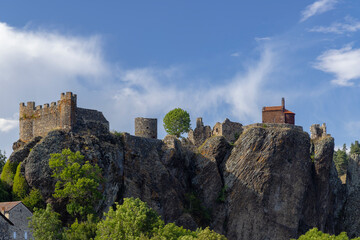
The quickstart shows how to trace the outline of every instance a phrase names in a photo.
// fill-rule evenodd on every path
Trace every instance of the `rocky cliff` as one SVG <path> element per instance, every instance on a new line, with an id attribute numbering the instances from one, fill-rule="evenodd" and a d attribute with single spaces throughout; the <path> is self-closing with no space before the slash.
<path id="1" fill-rule="evenodd" d="M 48 160 L 51 153 L 61 152 L 62 148 L 69 148 L 73 151 L 80 151 L 90 162 L 98 164 L 102 169 L 105 181 L 101 187 L 103 198 L 96 207 L 99 214 L 107 209 L 116 202 L 121 202 L 124 197 L 138 197 L 147 203 L 160 214 L 166 222 L 174 222 L 190 229 L 209 225 L 218 232 L 224 234 L 230 239 L 274 239 L 283 240 L 296 237 L 315 226 L 324 231 L 332 233 L 342 230 L 343 226 L 338 223 L 346 218 L 343 207 L 346 197 L 346 190 L 338 179 L 332 160 L 334 141 L 330 136 L 312 141 L 306 132 L 287 124 L 266 126 L 256 125 L 247 127 L 235 143 L 231 144 L 222 136 L 210 137 L 201 147 L 195 147 L 188 141 L 181 141 L 170 135 L 161 140 L 138 137 L 127 134 L 115 135 L 105 131 L 85 131 L 81 133 L 54 131 L 43 138 L 37 138 L 14 151 L 8 161 L 22 162 L 22 172 L 31 188 L 39 188 L 46 201 L 55 203 L 60 210 L 63 203 L 55 202 L 52 196 L 55 183 L 51 176 Z"/>

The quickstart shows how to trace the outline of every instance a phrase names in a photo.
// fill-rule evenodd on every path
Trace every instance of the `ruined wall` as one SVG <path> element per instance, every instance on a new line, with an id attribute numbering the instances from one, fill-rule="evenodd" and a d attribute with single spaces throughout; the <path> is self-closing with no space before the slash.
<path id="1" fill-rule="evenodd" d="M 230 121 L 227 117 L 223 123 L 216 123 L 214 127 L 213 128 L 212 135 L 215 136 L 222 136 L 226 138 L 228 140 L 226 141 L 232 142 L 236 141 L 238 136 L 242 133 L 242 124 L 235 122 Z"/>
<path id="2" fill-rule="evenodd" d="M 135 136 L 145 137 L 148 138 L 152 138 L 157 139 L 157 119 L 150 118 L 146 118 L 138 117 L 139 118 L 135 118 Z"/>
<path id="3" fill-rule="evenodd" d="M 190 130 L 188 133 L 188 138 L 192 144 L 193 142 L 193 144 L 198 147 L 202 145 L 205 141 L 207 138 L 211 137 L 211 127 L 209 126 L 204 126 L 201 116 L 196 120 L 196 127 L 194 130 Z"/>
<path id="4" fill-rule="evenodd" d="M 311 137 L 312 140 L 317 139 L 328 136 L 330 136 L 327 134 L 326 125 L 324 122 L 320 127 L 320 124 L 315 124 L 311 125 L 310 129 Z"/>

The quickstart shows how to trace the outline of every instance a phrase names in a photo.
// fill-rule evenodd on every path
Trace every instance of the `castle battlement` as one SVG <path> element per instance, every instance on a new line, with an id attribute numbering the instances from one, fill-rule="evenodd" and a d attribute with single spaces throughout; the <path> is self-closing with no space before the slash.
<path id="1" fill-rule="evenodd" d="M 103 127 L 109 129 L 109 124 L 102 114 L 103 113 L 93 110 L 77 108 L 77 95 L 70 92 L 61 93 L 60 98 L 57 102 L 53 102 L 49 105 L 48 103 L 36 106 L 34 100 L 26 103 L 20 103 L 19 113 L 20 135 L 20 140 L 26 142 L 37 136 L 45 136 L 50 131 L 57 129 L 69 131 L 73 130 L 79 123 L 90 122 L 101 123 Z"/>

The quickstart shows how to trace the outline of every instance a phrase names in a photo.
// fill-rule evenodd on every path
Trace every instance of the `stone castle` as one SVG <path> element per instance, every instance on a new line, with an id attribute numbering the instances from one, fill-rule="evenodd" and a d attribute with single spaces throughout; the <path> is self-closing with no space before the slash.
<path id="1" fill-rule="evenodd" d="M 44 137 L 49 132 L 56 129 L 61 129 L 67 131 L 73 131 L 80 130 L 86 126 L 91 128 L 98 127 L 109 130 L 109 123 L 105 118 L 102 113 L 96 110 L 85 109 L 77 107 L 77 95 L 71 92 L 61 93 L 60 99 L 57 103 L 53 101 L 50 105 L 45 103 L 43 106 L 35 106 L 35 102 L 20 103 L 19 117 L 20 139 L 21 141 L 26 142 L 30 140 L 34 137 L 40 136 Z"/>

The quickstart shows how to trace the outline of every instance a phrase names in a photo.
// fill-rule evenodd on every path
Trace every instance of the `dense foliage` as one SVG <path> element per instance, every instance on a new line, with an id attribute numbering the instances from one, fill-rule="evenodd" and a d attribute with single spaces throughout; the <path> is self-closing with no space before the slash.
<path id="1" fill-rule="evenodd" d="M 320 231 L 316 228 L 314 228 L 310 230 L 305 234 L 299 237 L 298 240 L 310 240 L 308 239 L 315 240 L 350 240 L 346 233 L 344 232 L 336 236 L 334 235 L 330 235 L 326 233 L 324 233 Z M 360 238 L 355 238 L 351 240 L 360 240 Z"/>
<path id="2" fill-rule="evenodd" d="M 166 114 L 163 120 L 163 125 L 165 129 L 166 132 L 171 135 L 176 135 L 174 136 L 180 137 L 181 134 L 184 133 L 188 132 L 190 129 L 190 116 L 188 112 L 180 108 L 175 108 Z"/>
<path id="3" fill-rule="evenodd" d="M 35 209 L 34 215 L 31 218 L 29 225 L 35 239 L 76 240 L 85 240 L 89 239 L 102 240 L 110 239 L 125 240 L 131 239 L 146 240 L 193 240 L 197 239 L 202 240 L 226 240 L 225 237 L 207 228 L 194 231 L 187 230 L 177 226 L 173 223 L 165 224 L 156 212 L 147 206 L 147 204 L 138 199 L 130 198 L 125 198 L 122 205 L 116 204 L 115 209 L 110 208 L 104 219 L 100 221 L 92 215 L 88 215 L 86 220 L 80 222 L 76 219 L 74 223 L 69 227 L 63 227 L 59 219 L 60 215 L 53 210 L 49 203 L 45 209 Z"/>
<path id="4" fill-rule="evenodd" d="M 333 160 L 335 164 L 339 176 L 346 174 L 347 167 L 348 163 L 348 156 L 346 151 L 347 151 L 346 145 L 344 144 L 342 149 L 338 149 L 338 150 L 334 152 Z"/>
<path id="5" fill-rule="evenodd" d="M 78 151 L 75 153 L 69 149 L 65 149 L 60 153 L 51 154 L 49 165 L 53 172 L 53 176 L 57 181 L 55 186 L 55 190 L 53 196 L 56 198 L 65 199 L 69 200 L 66 206 L 68 213 L 77 218 L 80 219 L 86 218 L 87 215 L 95 212 L 94 207 L 97 201 L 101 198 L 101 194 L 98 188 L 102 179 L 101 174 L 101 170 L 97 165 L 93 165 L 84 160 L 84 156 Z"/>
<path id="6" fill-rule="evenodd" d="M 48 204 L 46 208 L 47 209 L 35 209 L 34 213 L 29 222 L 29 226 L 32 230 L 33 236 L 36 240 L 47 240 L 51 239 L 56 240 L 62 239 L 62 225 L 60 219 L 59 221 L 60 214 L 56 213 L 52 208 L 50 204 Z"/>
<path id="7" fill-rule="evenodd" d="M 13 188 L 14 197 L 19 200 L 24 198 L 27 196 L 29 189 L 29 188 L 24 176 L 21 173 L 21 162 L 18 166 L 14 177 Z"/>
<path id="8" fill-rule="evenodd" d="M 111 209 L 105 215 L 105 219 L 101 221 L 98 225 L 96 240 L 105 239 L 116 239 L 123 240 L 127 239 L 158 240 L 166 239 L 173 240 L 189 240 L 194 239 L 213 240 L 225 240 L 225 237 L 213 231 L 208 228 L 204 229 L 199 229 L 195 232 L 179 227 L 172 223 L 165 225 L 156 212 L 148 207 L 147 204 L 138 199 L 127 198 L 122 205 L 116 204 L 116 210 Z"/>
<path id="9" fill-rule="evenodd" d="M 26 205 L 31 211 L 34 211 L 34 208 L 44 208 L 45 206 L 45 204 L 42 196 L 39 190 L 35 188 L 34 188 L 30 191 L 29 195 L 26 196 L 21 200 L 25 206 Z"/>
<path id="10" fill-rule="evenodd" d="M 0 179 L 4 182 L 10 186 L 12 186 L 14 178 L 18 164 L 8 161 L 7 160 L 2 170 Z"/>

